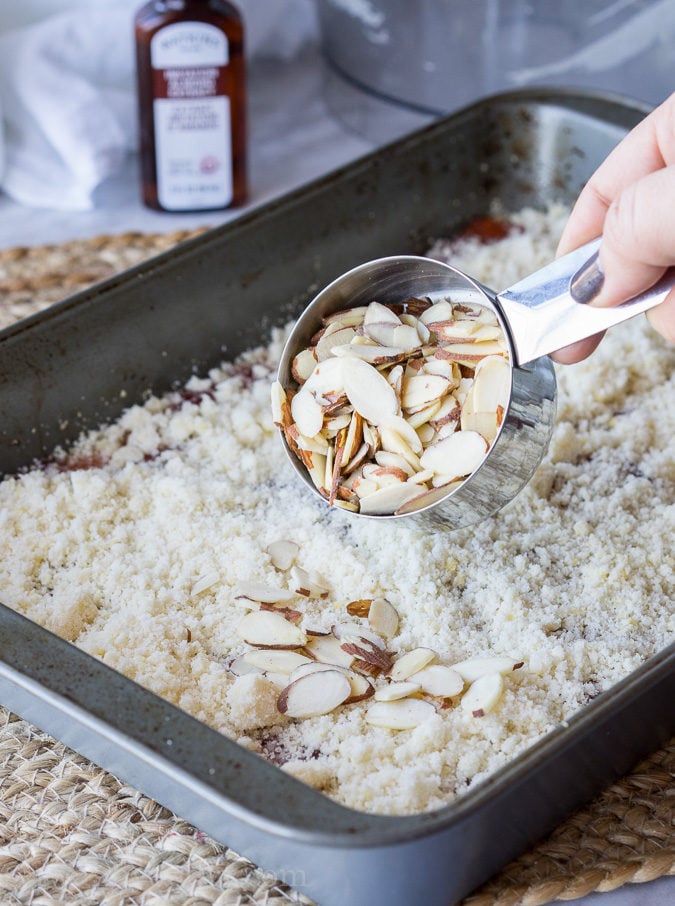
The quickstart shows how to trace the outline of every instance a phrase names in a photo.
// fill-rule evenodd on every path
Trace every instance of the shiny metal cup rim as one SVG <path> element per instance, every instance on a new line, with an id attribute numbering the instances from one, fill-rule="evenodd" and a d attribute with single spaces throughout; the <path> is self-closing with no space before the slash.
<path id="1" fill-rule="evenodd" d="M 540 358 L 522 367 L 515 364 L 515 353 L 510 332 L 494 295 L 477 281 L 451 265 L 420 256 L 403 255 L 379 258 L 356 266 L 329 283 L 304 310 L 286 342 L 279 365 L 278 379 L 285 390 L 295 383 L 290 374 L 294 356 L 309 345 L 309 341 L 321 326 L 322 318 L 335 311 L 357 307 L 374 300 L 382 302 L 400 302 L 410 296 L 427 297 L 433 302 L 451 297 L 452 301 L 486 306 L 494 310 L 508 343 L 511 384 L 508 407 L 495 439 L 478 468 L 458 486 L 436 500 L 412 512 L 375 515 L 338 509 L 350 516 L 380 521 L 413 518 L 435 527 L 458 528 L 487 518 L 507 503 L 529 480 L 546 451 L 552 429 L 555 410 L 555 378 L 552 365 L 547 358 Z M 314 485 L 304 466 L 291 450 L 280 431 L 283 445 L 295 471 L 318 498 L 328 505 L 327 501 Z M 522 442 L 535 445 L 523 459 L 512 446 Z M 500 480 L 499 462 L 502 458 L 511 472 L 506 482 Z M 542 388 L 535 387 L 540 378 Z M 525 400 L 520 399 L 524 388 Z"/>

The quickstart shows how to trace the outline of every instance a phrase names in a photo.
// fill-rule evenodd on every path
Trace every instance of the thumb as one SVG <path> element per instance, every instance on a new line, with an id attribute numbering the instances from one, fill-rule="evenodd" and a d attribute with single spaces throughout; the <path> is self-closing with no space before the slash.
<path id="1" fill-rule="evenodd" d="M 596 306 L 609 306 L 618 304 L 637 295 L 652 286 L 675 261 L 675 165 L 652 172 L 624 189 L 609 207 L 603 228 L 603 237 L 597 262 L 590 263 L 585 280 L 583 274 L 577 279 L 581 294 L 574 293 L 579 301 L 589 302 Z M 675 341 L 675 291 L 671 291 L 666 300 L 649 314 L 653 326 L 671 342 Z"/>

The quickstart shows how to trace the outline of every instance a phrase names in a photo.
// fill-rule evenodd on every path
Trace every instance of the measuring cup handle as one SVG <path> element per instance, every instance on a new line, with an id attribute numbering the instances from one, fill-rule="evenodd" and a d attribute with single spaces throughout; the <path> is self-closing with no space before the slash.
<path id="1" fill-rule="evenodd" d="M 616 307 L 597 308 L 575 301 L 570 292 L 570 283 L 579 270 L 598 249 L 601 242 L 599 238 L 562 257 L 498 294 L 496 298 L 508 325 L 518 364 L 523 365 L 534 359 L 601 332 L 661 303 L 675 284 L 675 268 L 670 268 L 653 287 Z"/>

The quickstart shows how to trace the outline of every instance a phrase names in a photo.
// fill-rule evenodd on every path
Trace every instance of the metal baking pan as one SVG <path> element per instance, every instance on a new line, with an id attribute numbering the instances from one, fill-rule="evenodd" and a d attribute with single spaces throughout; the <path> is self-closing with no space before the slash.
<path id="1" fill-rule="evenodd" d="M 430 237 L 450 234 L 462 223 L 485 212 L 496 195 L 508 209 L 572 198 L 608 151 L 646 112 L 642 106 L 596 94 L 531 90 L 484 100 L 275 202 L 79 294 L 0 333 L 0 469 L 10 474 L 76 437 L 81 430 L 114 419 L 124 407 L 261 342 L 270 324 L 282 322 L 323 284 L 367 258 L 386 254 L 423 252 Z M 465 895 L 675 732 L 675 649 L 663 651 L 463 798 L 437 811 L 408 817 L 373 816 L 349 810 L 294 779 L 45 630 L 0 605 L 0 700 L 8 707 L 145 792 L 324 906 L 449 905 Z"/>

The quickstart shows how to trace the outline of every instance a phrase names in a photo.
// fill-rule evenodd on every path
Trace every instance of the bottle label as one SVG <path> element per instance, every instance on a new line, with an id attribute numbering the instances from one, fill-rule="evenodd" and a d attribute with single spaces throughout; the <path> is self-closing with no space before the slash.
<path id="1" fill-rule="evenodd" d="M 228 39 L 221 30 L 207 23 L 184 22 L 170 25 L 158 31 L 151 40 L 150 50 L 154 87 L 153 107 L 158 199 L 163 208 L 176 211 L 225 207 L 231 202 L 233 195 L 231 117 L 230 101 L 225 92 L 224 68 L 229 60 Z"/>

